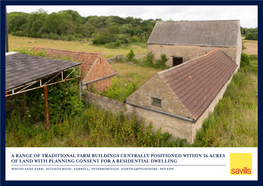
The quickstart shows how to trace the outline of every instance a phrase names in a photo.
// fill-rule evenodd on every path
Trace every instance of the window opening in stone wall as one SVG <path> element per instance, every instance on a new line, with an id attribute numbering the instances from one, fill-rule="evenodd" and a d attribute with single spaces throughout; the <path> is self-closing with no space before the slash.
<path id="1" fill-rule="evenodd" d="M 152 99 L 152 105 L 160 107 L 162 107 L 162 100 L 161 99 L 153 98 Z"/>
<path id="2" fill-rule="evenodd" d="M 183 57 L 173 57 L 173 66 L 175 66 L 183 63 Z"/>

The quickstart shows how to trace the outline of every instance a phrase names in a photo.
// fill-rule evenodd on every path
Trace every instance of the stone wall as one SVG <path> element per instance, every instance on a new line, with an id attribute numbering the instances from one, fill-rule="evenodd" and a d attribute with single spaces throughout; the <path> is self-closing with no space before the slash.
<path id="1" fill-rule="evenodd" d="M 126 60 L 126 57 L 123 55 L 116 55 L 116 56 L 111 58 L 107 58 L 107 60 L 109 63 L 113 63 L 119 60 Z"/>
<path id="2" fill-rule="evenodd" d="M 186 118 L 190 117 L 189 113 L 185 110 L 185 109 L 176 99 L 174 95 L 170 90 L 168 86 L 164 84 L 163 80 L 160 78 L 159 74 L 156 74 L 139 88 L 129 96 L 126 99 L 126 101 L 135 105 L 161 111 L 164 112 L 172 114 L 179 115 Z M 152 102 L 153 97 L 154 98 L 161 99 L 161 107 L 153 105 Z"/>
<path id="3" fill-rule="evenodd" d="M 194 46 L 174 45 L 156 45 L 152 44 L 147 46 L 147 51 L 150 52 L 152 51 L 154 54 L 154 58 L 155 60 L 160 59 L 160 55 L 165 53 L 168 60 L 165 65 L 172 66 L 173 66 L 173 57 L 171 56 L 183 57 L 183 62 L 190 60 L 203 55 L 209 52 L 218 48 L 219 47 L 208 47 Z M 237 51 L 237 48 L 232 47 L 230 48 L 221 48 L 230 58 L 238 64 L 240 64 L 240 56 L 239 59 L 237 55 L 241 55 L 241 53 Z"/>
<path id="4" fill-rule="evenodd" d="M 118 101 L 96 94 L 86 91 L 85 90 L 84 98 L 86 102 L 90 102 L 94 105 L 98 106 L 105 110 L 111 111 L 115 115 L 121 112 L 129 116 L 133 115 L 139 119 L 144 118 L 146 126 L 152 123 L 153 131 L 156 132 L 161 127 L 163 132 L 167 132 L 172 134 L 172 139 L 176 139 L 178 137 L 182 139 L 187 139 L 187 142 L 193 144 L 197 131 L 201 128 L 204 121 L 209 115 L 209 114 L 213 112 L 215 107 L 222 98 L 227 87 L 231 81 L 233 75 L 222 88 L 219 93 L 214 99 L 209 106 L 197 121 L 194 123 L 174 117 L 160 113 L 154 111 L 148 110 L 134 106 Z M 130 97 L 127 101 L 133 101 L 134 97 Z M 139 106 L 140 106 L 140 102 L 134 102 Z M 148 101 L 147 96 L 145 98 L 146 102 Z M 169 95 L 167 95 L 167 96 L 169 100 Z M 178 108 L 180 112 L 180 107 L 178 107 Z M 151 109 L 155 109 L 154 107 Z M 166 110 L 163 111 L 167 112 Z M 144 95 L 144 93 L 141 94 Z"/>
<path id="5" fill-rule="evenodd" d="M 121 112 L 129 116 L 133 115 L 134 116 L 138 119 L 144 119 L 145 121 L 146 126 L 147 126 L 151 123 L 152 123 L 152 127 L 154 134 L 161 126 L 162 128 L 162 132 L 168 132 L 172 134 L 172 138 L 175 139 L 179 137 L 182 139 L 187 139 L 187 141 L 191 142 L 192 136 L 192 127 L 193 123 L 189 122 L 156 112 L 140 108 L 118 101 L 109 98 L 96 94 L 86 91 L 85 90 L 84 99 L 84 100 L 100 107 L 101 108 L 106 111 L 110 111 L 114 114 L 116 115 Z"/>
<path id="6" fill-rule="evenodd" d="M 97 92 L 103 92 L 107 89 L 106 88 L 111 86 L 112 85 L 112 81 L 115 77 L 116 76 L 111 76 L 113 77 L 110 77 L 100 80 L 94 82 L 89 84 L 83 85 L 83 89 L 87 89 L 89 90 L 91 89 L 91 85 L 93 85 Z"/>
<path id="7" fill-rule="evenodd" d="M 92 93 L 88 91 L 85 91 L 84 98 L 85 102 L 89 102 L 100 107 L 101 108 L 106 111 L 110 111 L 115 115 L 121 112 L 128 114 L 127 112 L 126 105 L 125 103 L 115 100 L 96 94 Z"/>

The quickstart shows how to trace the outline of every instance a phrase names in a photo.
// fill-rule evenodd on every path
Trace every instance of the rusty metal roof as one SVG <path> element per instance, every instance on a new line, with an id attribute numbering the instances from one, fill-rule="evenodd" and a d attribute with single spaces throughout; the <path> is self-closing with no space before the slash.
<path id="1" fill-rule="evenodd" d="M 220 49 L 216 49 L 202 56 L 189 61 L 184 63 L 180 65 L 158 73 L 165 83 L 170 89 L 174 94 L 177 99 L 183 106 L 192 117 L 195 120 L 199 118 L 218 94 L 222 88 L 232 75 L 237 68 L 237 64 L 228 56 Z"/>
<path id="2" fill-rule="evenodd" d="M 72 62 L 68 61 L 53 59 L 40 57 L 38 56 L 27 55 L 14 52 L 9 52 L 11 53 L 6 53 L 6 91 L 24 85 L 33 81 L 41 79 L 49 76 L 64 70 L 69 69 L 76 66 L 81 65 L 81 63 Z"/>
<path id="3" fill-rule="evenodd" d="M 158 21 L 155 26 L 146 44 L 168 44 L 185 45 L 189 45 L 221 47 L 237 47 L 237 42 L 240 26 L 239 20 L 213 20 L 209 21 Z"/>

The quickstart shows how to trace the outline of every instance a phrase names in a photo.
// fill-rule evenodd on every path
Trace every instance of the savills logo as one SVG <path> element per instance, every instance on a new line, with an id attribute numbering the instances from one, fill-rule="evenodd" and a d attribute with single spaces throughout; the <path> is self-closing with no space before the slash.
<path id="1" fill-rule="evenodd" d="M 230 175 L 252 175 L 252 153 L 230 153 Z"/>

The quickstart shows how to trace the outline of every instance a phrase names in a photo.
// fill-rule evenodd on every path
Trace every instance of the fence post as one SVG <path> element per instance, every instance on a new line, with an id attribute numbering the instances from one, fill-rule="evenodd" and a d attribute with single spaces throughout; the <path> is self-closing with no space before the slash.
<path id="1" fill-rule="evenodd" d="M 79 100 L 81 100 L 81 77 L 78 77 L 78 90 L 79 96 Z"/>
<path id="2" fill-rule="evenodd" d="M 47 85 L 44 85 L 44 99 L 45 109 L 45 113 L 46 127 L 46 131 L 49 132 L 49 119 L 48 104 L 48 96 Z"/>
<path id="3" fill-rule="evenodd" d="M 26 96 L 26 92 L 23 92 L 23 101 L 24 111 L 26 114 L 27 103 Z"/>

